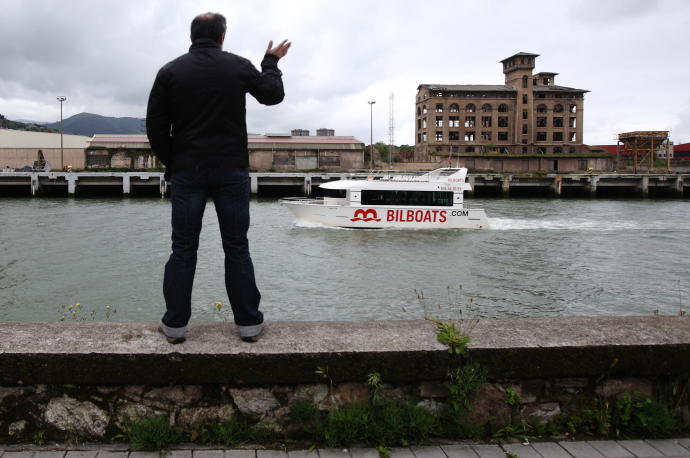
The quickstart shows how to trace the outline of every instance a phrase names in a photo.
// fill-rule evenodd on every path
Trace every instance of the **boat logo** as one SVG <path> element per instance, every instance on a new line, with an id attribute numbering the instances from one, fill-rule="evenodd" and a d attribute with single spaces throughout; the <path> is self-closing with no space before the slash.
<path id="1" fill-rule="evenodd" d="M 378 217 L 376 210 L 372 209 L 362 210 L 364 209 L 359 209 L 355 211 L 354 216 L 350 221 L 363 221 L 367 222 L 374 221 L 378 222 L 381 220 Z"/>

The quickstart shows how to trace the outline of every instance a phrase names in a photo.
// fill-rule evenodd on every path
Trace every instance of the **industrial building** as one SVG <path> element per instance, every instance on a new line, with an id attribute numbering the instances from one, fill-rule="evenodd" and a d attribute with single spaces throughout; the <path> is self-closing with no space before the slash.
<path id="1" fill-rule="evenodd" d="M 84 168 L 85 164 L 84 150 L 88 145 L 90 138 L 85 136 L 70 135 L 66 134 L 62 136 L 62 151 L 61 147 L 61 137 L 59 133 L 36 132 L 7 129 L 0 129 L 0 169 L 20 169 L 24 167 L 31 167 L 37 159 L 39 149 L 53 170 L 59 170 L 64 166 L 71 166 L 79 169 Z"/>
<path id="2" fill-rule="evenodd" d="M 501 170 L 545 170 L 559 171 L 609 168 L 611 161 L 592 152 L 583 141 L 584 94 L 589 90 L 556 85 L 556 72 L 533 72 L 538 54 L 520 52 L 501 61 L 505 78 L 504 85 L 451 84 L 419 84 L 415 111 L 416 129 L 415 162 L 440 162 L 452 156 L 470 169 Z"/>
<path id="3" fill-rule="evenodd" d="M 326 135 L 310 136 L 308 131 L 297 129 L 291 134 L 283 134 L 249 135 L 248 142 L 250 169 L 258 171 L 287 171 L 320 169 L 325 170 L 343 170 L 364 168 L 364 144 L 353 137 L 330 135 L 335 131 L 327 129 Z M 91 169 L 107 168 L 140 169 L 157 168 L 159 165 L 150 148 L 147 137 L 143 134 L 123 135 L 114 135 L 96 134 L 89 141 L 89 145 L 86 149 L 86 168 Z"/>

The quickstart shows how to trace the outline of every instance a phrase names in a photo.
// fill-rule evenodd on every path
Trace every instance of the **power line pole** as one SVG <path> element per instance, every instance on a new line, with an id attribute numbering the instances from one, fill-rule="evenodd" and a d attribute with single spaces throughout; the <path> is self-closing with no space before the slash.
<path id="1" fill-rule="evenodd" d="M 57 99 L 60 103 L 60 146 L 61 156 L 60 171 L 64 170 L 64 161 L 63 138 L 63 103 L 67 98 L 64 96 L 57 96 Z"/>
<path id="2" fill-rule="evenodd" d="M 389 101 L 389 133 L 388 138 L 389 142 L 388 153 L 388 160 L 389 168 L 392 168 L 391 158 L 392 152 L 395 146 L 395 132 L 394 109 L 394 99 L 395 97 L 394 92 L 390 92 Z"/>

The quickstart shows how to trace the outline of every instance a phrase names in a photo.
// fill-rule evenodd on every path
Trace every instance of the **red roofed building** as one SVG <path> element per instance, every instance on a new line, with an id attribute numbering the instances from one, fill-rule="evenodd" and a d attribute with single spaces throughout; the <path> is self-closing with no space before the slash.
<path id="1" fill-rule="evenodd" d="M 273 170 L 278 171 L 289 171 L 321 169 L 326 170 L 343 170 L 364 168 L 364 144 L 354 137 L 329 135 L 323 136 L 311 136 L 305 135 L 293 136 L 289 134 L 268 134 L 264 135 L 249 135 L 248 142 L 251 169 L 259 171 Z M 157 168 L 161 166 L 151 151 L 147 136 L 143 134 L 123 135 L 95 134 L 89 142 L 90 146 L 86 150 L 86 169 L 109 168 L 138 169 Z"/>
<path id="2" fill-rule="evenodd" d="M 682 143 L 684 144 L 674 145 L 673 149 L 674 151 L 674 158 L 678 160 L 690 160 L 690 143 Z"/>

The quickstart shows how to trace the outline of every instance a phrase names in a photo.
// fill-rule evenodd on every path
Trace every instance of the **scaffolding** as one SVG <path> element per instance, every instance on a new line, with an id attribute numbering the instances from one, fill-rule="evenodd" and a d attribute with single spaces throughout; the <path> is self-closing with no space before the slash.
<path id="1" fill-rule="evenodd" d="M 655 158 L 660 150 L 668 151 L 670 146 L 668 134 L 668 131 L 636 131 L 632 132 L 620 133 L 618 137 L 616 152 L 616 170 L 621 170 L 621 158 L 625 161 L 631 160 L 634 173 L 638 173 L 644 164 L 647 164 L 647 171 L 650 172 L 655 168 Z M 666 153 L 666 168 L 670 169 L 670 154 Z"/>

